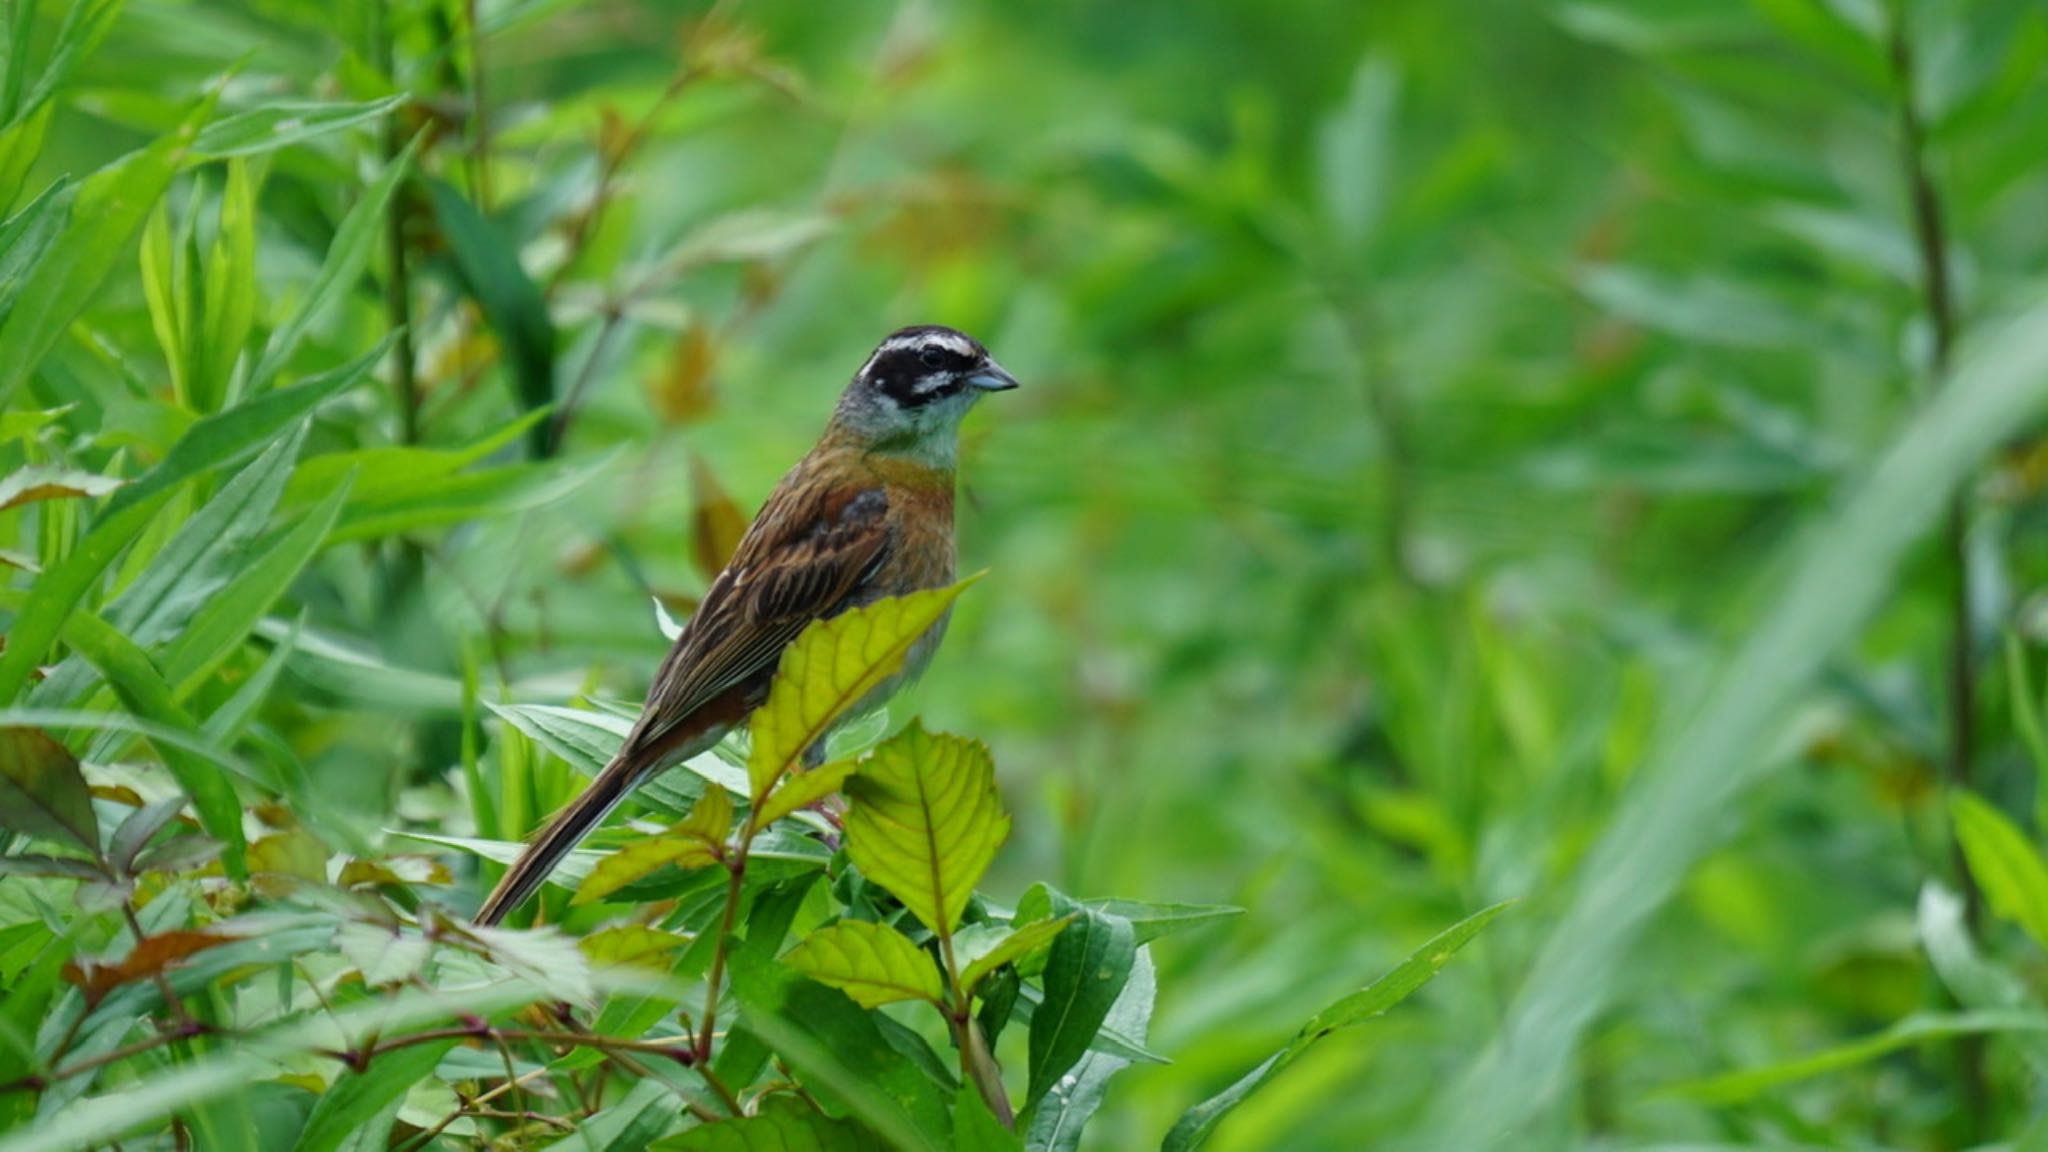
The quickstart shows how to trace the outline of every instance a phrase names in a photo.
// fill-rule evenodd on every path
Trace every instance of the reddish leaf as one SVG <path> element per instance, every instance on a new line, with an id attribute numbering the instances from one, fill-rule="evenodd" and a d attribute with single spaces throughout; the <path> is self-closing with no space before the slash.
<path id="1" fill-rule="evenodd" d="M 68 963 L 63 972 L 65 978 L 84 992 L 89 1003 L 96 1004 L 110 991 L 128 983 L 157 976 L 173 964 L 206 949 L 233 942 L 235 938 L 196 931 L 176 930 L 144 938 L 129 954 L 118 962 L 102 965 L 88 961 Z"/>
<path id="2" fill-rule="evenodd" d="M 60 744 L 38 730 L 8 726 L 0 729 L 0 828 L 34 837 L 62 842 L 97 856 L 99 848 L 98 829 L 89 791 L 74 757 Z"/>
<path id="3" fill-rule="evenodd" d="M 710 412 L 716 400 L 709 382 L 717 354 L 709 333 L 703 324 L 690 323 L 679 337 L 669 360 L 658 378 L 650 382 L 650 399 L 657 413 L 666 423 L 687 424 L 695 422 Z"/>

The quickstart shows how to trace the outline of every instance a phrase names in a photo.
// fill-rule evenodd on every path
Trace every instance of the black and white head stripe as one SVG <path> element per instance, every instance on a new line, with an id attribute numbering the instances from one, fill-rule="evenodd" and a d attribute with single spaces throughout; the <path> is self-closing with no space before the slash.
<path id="1" fill-rule="evenodd" d="M 928 325 L 903 328 L 882 341 L 859 372 L 858 380 L 907 409 L 957 394 L 969 386 L 967 378 L 989 362 L 986 351 L 977 341 L 961 332 L 944 326 Z"/>

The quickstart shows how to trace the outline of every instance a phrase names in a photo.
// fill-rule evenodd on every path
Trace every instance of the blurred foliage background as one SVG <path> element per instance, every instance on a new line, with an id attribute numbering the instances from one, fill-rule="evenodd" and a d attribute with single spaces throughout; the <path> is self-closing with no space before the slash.
<path id="1" fill-rule="evenodd" d="M 277 660 L 277 684 L 234 737 L 249 756 L 302 778 L 323 837 L 418 852 L 389 828 L 515 839 L 574 789 L 573 772 L 468 701 L 636 700 L 665 647 L 650 598 L 680 617 L 877 338 L 899 324 L 942 321 L 976 333 L 1026 385 L 973 416 L 963 457 L 962 567 L 984 568 L 927 680 L 893 711 L 989 741 L 1017 828 L 989 889 L 1239 904 L 1244 915 L 1162 943 L 1151 1047 L 1173 1060 L 1122 1075 L 1088 1146 L 1149 1147 L 1185 1107 L 1231 1081 L 1314 1011 L 1470 910 L 1521 898 L 1453 972 L 1377 1027 L 1335 1035 L 1219 1130 L 1210 1148 L 1477 1147 L 1508 1125 L 1514 1147 L 2048 1147 L 2039 1090 L 2048 870 L 2040 869 L 2044 605 L 2043 315 L 1991 338 L 2038 291 L 2048 247 L 2048 17 L 2027 0 L 995 4 L 617 0 L 12 0 L 0 193 L 19 223 L 42 189 L 173 135 L 211 98 L 197 149 L 152 189 L 100 201 L 105 271 L 76 296 L 7 268 L 4 463 L 132 477 L 199 415 L 268 384 L 336 369 L 404 330 L 368 379 L 319 410 L 282 509 L 339 500 L 317 549 L 194 681 L 188 707 L 202 721 Z M 85 487 L 1 511 L 14 605 L 93 520 Z M 142 538 L 158 545 L 195 503 L 183 494 Z M 1987 800 L 1959 849 L 1957 795 Z M 330 123 L 291 111 L 310 100 L 357 110 Z M 356 263 L 330 284 L 317 271 L 348 243 Z"/>

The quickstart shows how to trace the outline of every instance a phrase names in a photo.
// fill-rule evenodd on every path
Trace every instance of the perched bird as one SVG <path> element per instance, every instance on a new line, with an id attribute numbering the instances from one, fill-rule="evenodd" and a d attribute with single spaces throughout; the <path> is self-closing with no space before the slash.
<path id="1" fill-rule="evenodd" d="M 537 834 L 477 912 L 476 923 L 495 924 L 536 890 L 558 862 L 639 785 L 666 768 L 712 747 L 763 703 L 782 652 L 808 624 L 881 599 L 951 584 L 956 569 L 953 510 L 959 421 L 984 393 L 1018 386 L 975 339 L 945 326 L 903 328 L 884 339 L 853 378 L 816 446 L 781 479 L 666 656 L 650 686 L 642 712 L 615 758 Z M 942 619 L 914 644 L 901 671 L 855 706 L 846 719 L 871 711 L 922 670 L 938 645 L 946 621 Z"/>

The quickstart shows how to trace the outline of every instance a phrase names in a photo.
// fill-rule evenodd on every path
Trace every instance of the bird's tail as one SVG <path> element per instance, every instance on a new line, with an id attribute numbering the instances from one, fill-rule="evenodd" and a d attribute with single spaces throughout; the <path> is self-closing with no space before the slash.
<path id="1" fill-rule="evenodd" d="M 473 920 L 477 925 L 493 926 L 536 891 L 561 860 L 618 806 L 643 779 L 648 766 L 646 753 L 623 750 L 603 768 L 586 789 L 562 809 L 536 834 L 481 906 Z"/>

